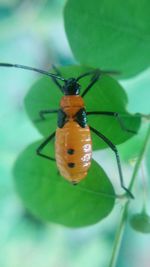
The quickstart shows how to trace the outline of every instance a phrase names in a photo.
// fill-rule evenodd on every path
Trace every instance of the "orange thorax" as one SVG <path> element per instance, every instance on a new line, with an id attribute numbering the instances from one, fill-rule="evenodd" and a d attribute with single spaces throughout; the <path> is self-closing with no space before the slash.
<path id="1" fill-rule="evenodd" d="M 70 95 L 72 96 L 68 95 L 70 96 L 63 96 L 60 103 L 60 106 L 67 115 L 68 117 L 72 118 L 80 109 L 84 107 L 84 102 L 81 96 L 77 95 Z"/>

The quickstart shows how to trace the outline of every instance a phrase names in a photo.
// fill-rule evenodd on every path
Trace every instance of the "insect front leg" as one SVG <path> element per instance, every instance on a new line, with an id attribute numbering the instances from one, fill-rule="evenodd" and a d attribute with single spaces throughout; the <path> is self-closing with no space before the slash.
<path id="1" fill-rule="evenodd" d="M 91 131 L 92 131 L 98 136 L 112 149 L 115 154 L 117 162 L 119 174 L 120 182 L 121 186 L 133 200 L 134 197 L 133 194 L 125 187 L 123 177 L 121 166 L 120 159 L 117 148 L 116 147 L 108 138 L 94 128 L 90 126 Z"/>
<path id="2" fill-rule="evenodd" d="M 87 87 L 86 87 L 81 96 L 84 97 L 88 92 L 100 78 L 101 74 L 100 70 L 95 70 L 95 71 L 91 79 L 91 81 Z"/>
<path id="3" fill-rule="evenodd" d="M 52 161 L 56 161 L 56 159 L 52 157 L 46 155 L 41 152 L 44 148 L 45 146 L 46 148 L 46 145 L 55 137 L 55 133 L 57 132 L 52 133 L 40 146 L 39 146 L 36 151 L 38 153 L 36 154 L 44 158 L 48 159 Z"/>
<path id="4" fill-rule="evenodd" d="M 87 87 L 86 87 L 81 96 L 84 97 L 93 86 L 101 77 L 102 74 L 106 74 L 113 75 L 120 74 L 120 72 L 112 70 L 106 70 L 106 71 L 98 69 L 94 69 L 96 70 L 92 70 L 88 72 L 84 73 L 77 77 L 76 81 L 78 81 L 82 78 L 87 76 L 92 75 L 91 81 Z"/>

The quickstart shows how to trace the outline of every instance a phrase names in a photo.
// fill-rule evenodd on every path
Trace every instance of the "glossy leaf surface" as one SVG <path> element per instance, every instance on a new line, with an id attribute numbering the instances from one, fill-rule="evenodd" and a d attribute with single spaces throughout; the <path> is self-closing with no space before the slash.
<path id="1" fill-rule="evenodd" d="M 79 227 L 94 224 L 101 220 L 109 214 L 114 206 L 115 196 L 113 188 L 107 176 L 100 166 L 93 160 L 92 165 L 85 180 L 78 185 L 74 186 L 60 176 L 56 167 L 56 163 L 42 158 L 36 155 L 35 151 L 41 142 L 36 142 L 25 149 L 18 158 L 14 167 L 14 173 L 16 188 L 26 208 L 37 217 L 41 219 L 71 227 Z M 53 143 L 47 147 L 45 153 L 54 154 L 54 150 Z"/>
<path id="2" fill-rule="evenodd" d="M 109 1 L 105 0 L 101 1 L 97 0 L 80 0 L 80 4 L 77 0 L 68 0 L 65 7 L 64 13 L 65 27 L 68 39 L 72 50 L 75 57 L 80 63 L 85 64 L 102 69 L 112 69 L 122 71 L 122 77 L 129 77 L 135 75 L 145 69 L 150 65 L 149 59 L 150 53 L 150 22 L 149 18 L 150 2 L 147 0 L 142 1 L 132 0 L 122 1 L 124 0 L 113 0 Z"/>

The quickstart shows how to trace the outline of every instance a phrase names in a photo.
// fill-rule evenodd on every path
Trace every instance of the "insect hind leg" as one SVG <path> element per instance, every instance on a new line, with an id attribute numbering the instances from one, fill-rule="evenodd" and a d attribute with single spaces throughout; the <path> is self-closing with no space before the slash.
<path id="1" fill-rule="evenodd" d="M 56 161 L 56 159 L 52 157 L 46 155 L 41 152 L 44 148 L 45 147 L 46 147 L 49 142 L 55 137 L 55 134 L 56 132 L 52 133 L 40 146 L 36 149 L 37 155 L 38 155 L 44 158 L 48 159 L 52 161 Z"/>
<path id="2" fill-rule="evenodd" d="M 112 149 L 115 154 L 117 162 L 119 174 L 120 182 L 121 186 L 126 192 L 130 197 L 130 198 L 134 199 L 134 197 L 132 193 L 131 194 L 130 190 L 125 187 L 123 177 L 121 166 L 120 159 L 117 148 L 116 147 L 108 138 L 94 128 L 90 126 L 91 131 L 92 131 L 99 137 Z"/>

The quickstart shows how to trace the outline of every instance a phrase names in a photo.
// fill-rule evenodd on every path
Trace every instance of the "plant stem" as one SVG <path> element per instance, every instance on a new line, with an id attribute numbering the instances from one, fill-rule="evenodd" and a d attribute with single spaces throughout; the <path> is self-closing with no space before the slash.
<path id="1" fill-rule="evenodd" d="M 117 260 L 121 244 L 125 227 L 126 220 L 127 214 L 128 209 L 129 201 L 127 201 L 123 208 L 121 217 L 120 221 L 116 234 L 115 238 L 114 243 L 112 254 L 110 261 L 109 267 L 115 267 L 116 265 Z M 135 181 L 135 179 L 141 164 L 143 158 L 147 147 L 150 136 L 150 125 L 149 125 L 145 138 L 143 145 L 139 154 L 139 156 L 135 165 L 131 179 L 130 185 L 129 186 L 129 190 L 131 190 Z"/>

